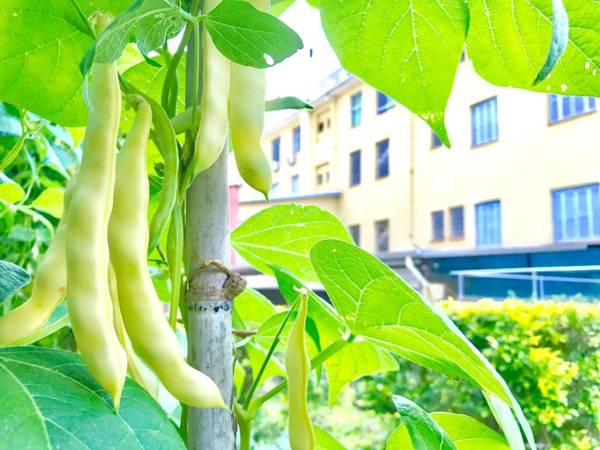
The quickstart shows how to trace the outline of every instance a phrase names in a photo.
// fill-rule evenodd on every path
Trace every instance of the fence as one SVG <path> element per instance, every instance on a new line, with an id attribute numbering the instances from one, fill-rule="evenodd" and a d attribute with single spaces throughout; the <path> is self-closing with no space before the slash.
<path id="1" fill-rule="evenodd" d="M 551 295 L 572 294 L 573 288 L 566 289 L 566 286 L 578 284 L 583 285 L 594 285 L 600 290 L 600 265 L 585 265 L 583 266 L 532 267 L 486 269 L 472 270 L 459 270 L 451 271 L 450 274 L 457 277 L 457 293 L 460 300 L 468 296 L 466 292 L 466 281 L 470 279 L 510 280 L 530 283 L 531 300 L 542 300 L 551 294 L 547 290 L 548 283 L 560 283 L 561 289 L 552 291 Z M 577 276 L 580 274 L 586 274 L 589 276 Z"/>

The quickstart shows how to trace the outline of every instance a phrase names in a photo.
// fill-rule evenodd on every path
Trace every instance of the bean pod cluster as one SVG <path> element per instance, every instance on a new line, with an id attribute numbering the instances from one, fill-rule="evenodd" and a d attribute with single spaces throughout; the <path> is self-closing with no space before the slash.
<path id="1" fill-rule="evenodd" d="M 65 193 L 65 211 L 52 243 L 42 258 L 34 280 L 31 298 L 22 305 L 0 318 L 0 346 L 10 345 L 42 328 L 65 295 L 72 328 L 79 351 L 90 373 L 112 398 L 117 410 L 127 372 L 151 393 L 157 395 L 158 379 L 172 395 L 189 406 L 201 408 L 227 408 L 215 383 L 206 375 L 188 365 L 181 355 L 177 337 L 167 321 L 147 268 L 149 229 L 147 220 L 149 195 L 146 150 L 152 124 L 152 108 L 142 96 L 129 96 L 126 101 L 138 111 L 133 125 L 117 155 L 122 97 L 116 63 L 92 63 L 91 79 L 88 91 L 89 112 L 79 172 Z M 111 19 L 99 14 L 94 20 L 97 32 L 106 27 Z"/>

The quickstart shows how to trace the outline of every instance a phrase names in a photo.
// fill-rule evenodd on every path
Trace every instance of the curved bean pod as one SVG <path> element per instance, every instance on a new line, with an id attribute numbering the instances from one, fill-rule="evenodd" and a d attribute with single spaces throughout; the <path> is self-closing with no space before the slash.
<path id="1" fill-rule="evenodd" d="M 115 270 L 120 307 L 126 329 L 136 350 L 155 372 L 169 392 L 184 403 L 196 407 L 226 407 L 216 384 L 207 376 L 189 366 L 180 355 L 177 337 L 168 324 L 161 308 L 161 303 L 154 288 L 146 263 L 146 249 L 148 237 L 147 217 L 148 199 L 148 181 L 146 167 L 146 146 L 151 120 L 151 109 L 143 99 L 138 98 L 138 115 L 118 157 L 114 202 L 109 229 L 109 240 L 112 264 Z"/>

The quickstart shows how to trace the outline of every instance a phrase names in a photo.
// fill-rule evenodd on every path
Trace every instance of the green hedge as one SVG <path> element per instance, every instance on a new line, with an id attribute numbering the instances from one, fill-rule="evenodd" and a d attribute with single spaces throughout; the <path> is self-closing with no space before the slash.
<path id="1" fill-rule="evenodd" d="M 531 303 L 515 300 L 501 301 L 482 300 L 477 302 L 446 301 L 440 305 L 466 335 L 484 354 L 503 376 L 522 406 L 536 434 L 537 440 L 548 448 L 559 450 L 574 449 L 600 449 L 600 306 L 571 302 L 559 303 L 548 301 Z M 479 391 L 462 381 L 454 380 L 401 360 L 401 371 L 363 379 L 355 384 L 356 396 L 355 404 L 361 408 L 394 412 L 389 400 L 392 393 L 403 395 L 415 401 L 429 411 L 441 410 L 466 413 L 492 425 L 494 423 Z"/>

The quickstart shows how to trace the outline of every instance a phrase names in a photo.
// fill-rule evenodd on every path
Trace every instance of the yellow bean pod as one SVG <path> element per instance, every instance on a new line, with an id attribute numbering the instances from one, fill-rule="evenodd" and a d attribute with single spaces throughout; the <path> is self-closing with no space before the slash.
<path id="1" fill-rule="evenodd" d="M 211 167 L 218 158 L 225 144 L 227 133 L 227 93 L 229 88 L 230 62 L 215 46 L 205 26 L 202 32 L 203 46 L 203 82 L 202 97 L 199 114 L 200 119 L 195 141 L 195 148 L 192 165 L 194 175 Z M 208 13 L 219 4 L 222 0 L 206 0 L 204 10 Z"/>
<path id="2" fill-rule="evenodd" d="M 262 193 L 267 197 L 272 185 L 272 175 L 270 163 L 262 148 L 261 141 L 264 123 L 266 80 L 265 70 L 231 63 L 231 70 L 228 111 L 230 126 L 231 140 L 238 170 L 243 179 L 253 188 Z M 252 5 L 266 12 L 269 8 L 269 0 L 251 0 Z"/>
<path id="3" fill-rule="evenodd" d="M 127 356 L 127 370 L 133 380 L 134 380 L 156 399 L 158 396 L 159 386 L 159 382 L 156 376 L 145 364 L 134 351 L 131 341 L 127 333 L 120 310 L 116 280 L 116 276 L 111 265 L 109 275 L 109 287 L 112 300 L 114 325 L 117 336 Z"/>
<path id="4" fill-rule="evenodd" d="M 285 358 L 285 365 L 288 379 L 289 425 L 288 429 L 290 446 L 292 450 L 313 450 L 317 444 L 308 408 L 307 393 L 311 364 L 307 349 L 305 330 L 308 308 L 308 297 L 305 290 L 300 295 L 300 301 L 299 311 L 288 338 L 288 343 Z"/>
<path id="5" fill-rule="evenodd" d="M 29 336 L 44 327 L 53 312 L 64 297 L 66 284 L 65 227 L 65 220 L 61 220 L 55 232 L 54 238 L 40 261 L 33 280 L 31 296 L 27 301 L 0 317 L 0 347 L 9 345 Z M 64 196 L 64 203 L 63 216 L 65 216 L 69 208 L 74 178 L 72 178 L 67 186 Z"/>
<path id="6" fill-rule="evenodd" d="M 109 262 L 107 233 L 114 186 L 115 155 L 121 107 L 121 97 L 116 64 L 93 63 L 92 68 L 92 83 L 89 91 L 90 111 L 84 140 L 81 165 L 66 218 L 67 233 L 66 246 L 67 290 L 67 304 L 72 327 L 79 350 L 92 376 L 111 396 L 117 410 L 126 374 L 126 356 L 118 340 L 113 326 L 112 307 L 108 283 Z M 109 20 L 101 15 L 97 20 L 97 28 L 105 27 Z"/>
<path id="7" fill-rule="evenodd" d="M 150 366 L 170 393 L 182 402 L 194 407 L 226 407 L 218 387 L 209 377 L 189 366 L 180 354 L 178 339 L 167 322 L 147 268 L 146 253 L 148 238 L 147 211 L 148 207 L 148 181 L 146 167 L 146 144 L 151 122 L 151 111 L 149 106 L 141 97 L 138 101 L 138 112 L 133 126 L 118 157 L 114 201 L 109 230 L 111 261 L 115 270 L 120 308 L 127 331 L 137 352 Z"/>

